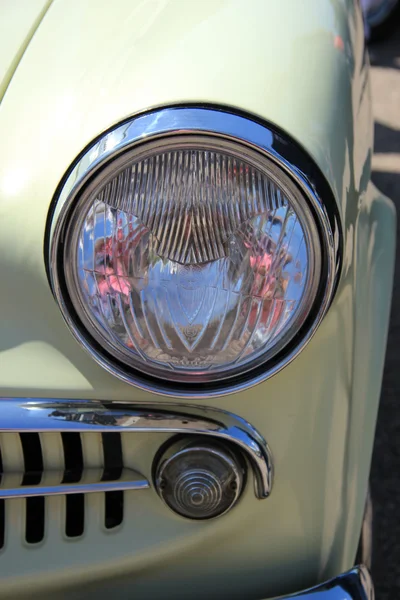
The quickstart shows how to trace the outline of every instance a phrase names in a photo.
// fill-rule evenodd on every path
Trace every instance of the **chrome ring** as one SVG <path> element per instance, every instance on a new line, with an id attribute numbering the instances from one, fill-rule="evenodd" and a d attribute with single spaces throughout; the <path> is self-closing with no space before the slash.
<path id="1" fill-rule="evenodd" d="M 175 107 L 162 109 L 137 116 L 105 133 L 78 158 L 54 198 L 48 221 L 49 259 L 49 274 L 51 286 L 65 320 L 77 340 L 90 355 L 107 371 L 125 381 L 147 391 L 169 396 L 198 398 L 224 395 L 243 390 L 272 376 L 293 360 L 313 335 L 330 305 L 339 279 L 342 249 L 342 237 L 338 209 L 331 190 L 315 164 L 297 144 L 273 128 L 248 117 L 214 108 L 188 107 Z M 323 274 L 313 309 L 295 339 L 269 362 L 250 370 L 243 376 L 224 380 L 220 384 L 194 384 L 166 383 L 129 368 L 110 355 L 92 338 L 75 313 L 66 288 L 61 266 L 61 259 L 65 228 L 69 220 L 69 214 L 85 185 L 109 162 L 135 146 L 159 138 L 187 134 L 200 134 L 223 138 L 250 148 L 263 155 L 280 167 L 301 191 L 314 213 L 320 233 L 320 240 L 323 251 Z"/>

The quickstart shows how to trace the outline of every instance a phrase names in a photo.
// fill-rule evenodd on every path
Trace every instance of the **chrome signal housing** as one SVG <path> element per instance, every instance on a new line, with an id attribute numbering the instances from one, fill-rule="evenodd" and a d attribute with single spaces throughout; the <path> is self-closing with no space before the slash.
<path id="1" fill-rule="evenodd" d="M 313 163 L 297 145 L 272 128 L 247 117 L 213 108 L 180 107 L 158 110 L 134 118 L 103 135 L 78 160 L 56 196 L 49 222 L 49 270 L 52 287 L 62 312 L 76 338 L 102 366 L 128 383 L 162 394 L 180 396 L 222 395 L 240 390 L 266 379 L 291 361 L 312 336 L 332 300 L 340 270 L 341 238 L 337 208 L 328 185 Z"/>
<path id="2" fill-rule="evenodd" d="M 245 482 L 246 469 L 244 460 L 225 443 L 205 440 L 199 436 L 197 440 L 190 439 L 180 439 L 168 445 L 161 457 L 156 460 L 155 471 L 155 486 L 160 496 L 173 511 L 184 517 L 196 520 L 204 520 L 214 518 L 226 513 L 235 505 L 239 498 Z"/>

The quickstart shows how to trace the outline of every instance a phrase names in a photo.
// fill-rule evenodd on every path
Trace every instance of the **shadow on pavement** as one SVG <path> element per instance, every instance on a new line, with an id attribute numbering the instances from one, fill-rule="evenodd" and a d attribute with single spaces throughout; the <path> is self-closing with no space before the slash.
<path id="1" fill-rule="evenodd" d="M 379 122 L 375 122 L 374 135 L 375 136 L 374 143 L 374 149 L 375 153 L 400 153 L 400 132 Z M 389 178 L 396 175 L 396 173 L 387 173 L 387 177 Z M 399 128 L 400 126 L 400 105 L 399 107 Z"/>
<path id="2" fill-rule="evenodd" d="M 400 22 L 397 26 L 396 31 L 386 40 L 372 44 L 369 49 L 370 61 L 372 67 L 377 66 L 398 69 L 400 69 Z"/>
<path id="3" fill-rule="evenodd" d="M 378 419 L 371 474 L 371 483 L 374 508 L 374 549 L 372 573 L 375 584 L 376 598 L 380 600 L 396 600 L 400 595 L 400 403 L 400 231 L 398 223 L 397 234 L 398 244 L 391 318 L 381 400 Z M 385 159 L 383 170 L 373 171 L 372 180 L 381 191 L 395 202 L 399 219 L 400 216 L 400 106 L 392 105 L 391 110 L 398 123 L 398 130 L 379 123 L 375 123 L 375 154 L 398 154 L 398 160 L 389 161 L 390 168 L 384 167 L 389 160 Z M 371 66 L 379 68 L 400 69 L 400 25 L 390 39 L 370 47 Z M 389 94 L 390 90 L 379 89 L 374 91 L 376 95 Z"/>

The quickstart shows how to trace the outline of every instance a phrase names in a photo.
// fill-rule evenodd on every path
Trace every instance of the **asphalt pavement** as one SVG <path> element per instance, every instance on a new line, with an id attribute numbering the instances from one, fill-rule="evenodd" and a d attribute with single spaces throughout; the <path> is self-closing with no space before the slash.
<path id="1" fill-rule="evenodd" d="M 374 548 L 372 572 L 375 583 L 376 600 L 397 600 L 400 596 L 400 21 L 397 29 L 390 38 L 370 46 L 371 71 L 374 116 L 375 120 L 375 141 L 372 178 L 377 187 L 395 202 L 398 216 L 397 237 L 398 242 L 391 318 L 380 408 L 379 412 L 371 475 L 372 494 L 374 506 Z"/>

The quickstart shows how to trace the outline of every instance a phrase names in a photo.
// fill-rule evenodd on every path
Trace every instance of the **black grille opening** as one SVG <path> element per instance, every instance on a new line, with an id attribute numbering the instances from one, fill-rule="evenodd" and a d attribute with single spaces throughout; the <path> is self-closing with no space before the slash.
<path id="1" fill-rule="evenodd" d="M 123 491 L 113 491 L 111 492 L 106 492 L 105 497 L 105 526 L 108 530 L 116 527 L 122 523 L 123 519 L 124 498 Z"/>
<path id="2" fill-rule="evenodd" d="M 84 531 L 84 494 L 72 494 L 66 496 L 66 527 L 65 531 L 67 537 L 78 537 L 82 535 Z"/>
<path id="3" fill-rule="evenodd" d="M 121 438 L 120 433 L 102 433 L 103 452 L 104 460 L 104 469 L 102 481 L 110 481 L 117 480 L 121 477 L 123 468 L 123 458 Z M 105 493 L 105 528 L 111 529 L 120 525 L 123 519 L 124 499 L 123 491 L 112 491 Z"/>
<path id="4" fill-rule="evenodd" d="M 0 501 L 0 549 L 3 548 L 5 539 L 5 502 L 2 498 Z"/>
<path id="5" fill-rule="evenodd" d="M 26 530 L 25 535 L 27 543 L 33 544 L 41 542 L 44 536 L 45 528 L 45 499 L 42 495 L 37 497 L 30 497 L 26 498 Z"/>
<path id="6" fill-rule="evenodd" d="M 82 476 L 84 466 L 82 444 L 80 433 L 76 432 L 61 432 L 64 455 L 65 470 L 64 472 L 63 483 L 76 483 L 80 481 Z M 67 537 L 78 537 L 82 535 L 84 531 L 84 494 L 72 494 L 66 496 L 66 515 L 65 532 Z"/>
<path id="7" fill-rule="evenodd" d="M 22 446 L 24 461 L 24 468 L 25 470 L 22 482 L 22 486 L 31 486 L 40 484 L 42 478 L 43 468 L 43 459 L 39 433 L 19 433 Z"/>
<path id="8" fill-rule="evenodd" d="M 82 476 L 84 466 L 82 444 L 81 437 L 79 432 L 62 432 L 61 435 L 64 454 L 64 461 L 65 469 L 62 483 L 76 483 L 80 481 Z"/>
<path id="9" fill-rule="evenodd" d="M 5 501 L 2 499 L 0 499 L 0 549 L 4 546 L 5 532 Z M 0 484 L 1 482 L 3 471 L 3 466 L 1 450 L 0 448 Z"/>
<path id="10" fill-rule="evenodd" d="M 22 481 L 22 486 L 32 486 L 39 485 L 41 481 L 43 472 L 43 457 L 39 433 L 32 433 L 24 432 L 19 434 L 21 442 L 24 460 L 24 475 Z M 39 543 L 44 538 L 45 524 L 45 500 L 43 496 L 26 498 L 26 515 L 25 538 L 28 543 Z"/>

